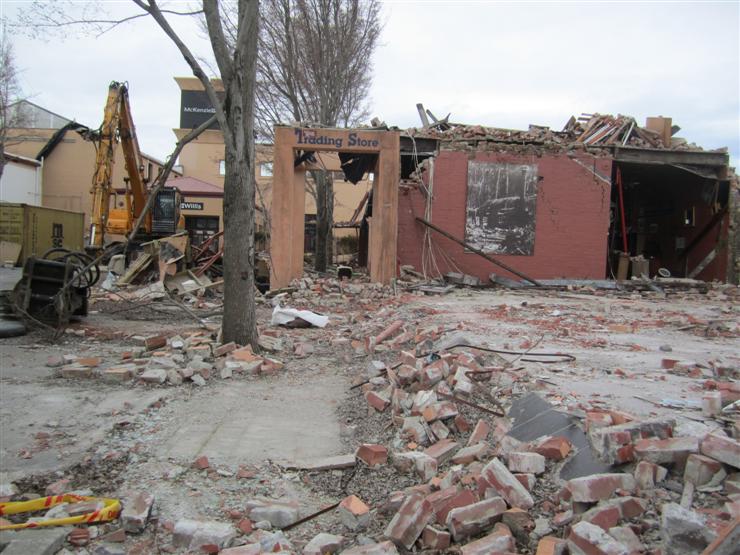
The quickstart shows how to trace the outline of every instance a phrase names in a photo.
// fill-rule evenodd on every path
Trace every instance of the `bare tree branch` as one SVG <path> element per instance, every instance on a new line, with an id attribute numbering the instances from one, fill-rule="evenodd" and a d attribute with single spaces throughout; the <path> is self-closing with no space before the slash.
<path id="1" fill-rule="evenodd" d="M 133 241 L 147 214 L 150 211 L 158 193 L 165 186 L 167 179 L 181 152 L 185 145 L 198 137 L 201 133 L 209 128 L 214 122 L 216 118 L 214 115 L 184 136 L 176 145 L 176 147 L 160 170 L 152 185 L 146 202 L 126 241 Z"/>
<path id="2" fill-rule="evenodd" d="M 219 99 L 212 83 L 201 67 L 197 60 L 190 50 L 172 28 L 158 7 L 155 0 L 131 0 L 137 5 L 150 14 L 166 34 L 178 48 L 186 62 L 190 66 L 194 76 L 198 78 L 203 86 L 215 111 L 216 116 L 220 126 L 224 134 L 225 141 L 233 142 L 233 138 L 229 137 L 231 131 L 228 127 L 225 114 L 222 103 Z M 203 4 L 204 11 L 211 9 L 219 10 L 216 2 L 209 2 Z"/>

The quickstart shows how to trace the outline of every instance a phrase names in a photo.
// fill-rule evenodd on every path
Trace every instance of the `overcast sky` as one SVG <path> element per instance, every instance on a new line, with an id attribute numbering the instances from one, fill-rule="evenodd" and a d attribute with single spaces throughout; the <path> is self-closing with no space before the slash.
<path id="1" fill-rule="evenodd" d="M 401 128 L 420 125 L 414 104 L 421 101 L 440 118 L 451 112 L 451 121 L 511 128 L 526 128 L 531 123 L 561 128 L 571 115 L 594 112 L 633 115 L 641 124 L 648 115 L 670 116 L 682 129 L 679 135 L 708 149 L 728 146 L 736 166 L 740 152 L 740 11 L 738 2 L 545 2 L 443 1 L 421 0 L 383 2 L 384 31 L 374 62 L 374 82 L 371 101 L 372 113 Z M 138 20 L 96 38 L 69 32 L 65 39 L 39 40 L 12 34 L 22 90 L 30 100 L 64 116 L 94 127 L 100 124 L 109 81 L 129 81 L 132 107 L 142 150 L 163 159 L 174 147 L 173 128 L 179 124 L 179 90 L 172 77 L 191 74 L 178 52 L 152 21 Z M 181 17 L 176 27 L 199 54 L 208 56 L 208 47 L 193 22 Z M 11 19 L 26 3 L 14 0 L 0 0 L 0 10 Z M 107 3 L 112 10 L 130 10 L 127 1 Z"/>

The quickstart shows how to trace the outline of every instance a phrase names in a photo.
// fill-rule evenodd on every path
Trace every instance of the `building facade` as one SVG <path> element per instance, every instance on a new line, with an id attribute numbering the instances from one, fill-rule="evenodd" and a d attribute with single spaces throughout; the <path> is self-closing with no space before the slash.
<path id="1" fill-rule="evenodd" d="M 222 133 L 214 123 L 213 128 L 207 130 L 184 147 L 178 160 L 184 176 L 194 178 L 223 188 L 225 172 L 225 150 Z M 346 182 L 343 172 L 333 171 L 335 198 L 334 202 L 335 242 L 346 236 L 353 237 L 357 235 L 359 227 L 347 225 L 372 186 L 372 175 L 356 184 Z M 199 80 L 193 77 L 175 77 L 176 81 L 181 90 L 180 127 L 173 130 L 179 141 L 190 131 L 208 119 L 213 113 L 203 87 Z M 268 221 L 272 207 L 273 145 L 257 143 L 255 147 L 255 178 L 257 189 L 257 204 L 258 210 L 256 226 L 258 237 L 266 237 L 269 228 Z M 305 209 L 306 219 L 306 231 L 305 250 L 310 253 L 313 249 L 315 234 L 316 209 L 315 198 L 311 193 L 312 184 L 308 179 Z M 219 230 L 223 228 L 222 215 L 222 206 L 218 207 L 214 204 L 213 208 L 220 208 L 218 212 L 203 214 L 213 218 L 219 217 Z M 214 80 L 217 92 L 221 91 L 220 81 Z"/>
<path id="2" fill-rule="evenodd" d="M 29 115 L 22 119 L 24 127 L 9 128 L 6 151 L 14 155 L 34 160 L 40 164 L 40 202 L 31 203 L 51 208 L 85 213 L 85 229 L 89 227 L 92 208 L 91 190 L 96 163 L 96 149 L 94 144 L 86 139 L 77 131 L 86 127 L 23 100 L 22 113 Z M 112 188 L 117 191 L 124 191 L 126 172 L 121 144 L 116 149 L 112 174 Z M 146 153 L 141 153 L 145 182 L 152 183 L 164 163 Z M 119 208 L 125 207 L 124 197 L 118 196 L 111 201 Z M 15 183 L 9 183 L 7 187 L 15 189 L 19 186 Z"/>

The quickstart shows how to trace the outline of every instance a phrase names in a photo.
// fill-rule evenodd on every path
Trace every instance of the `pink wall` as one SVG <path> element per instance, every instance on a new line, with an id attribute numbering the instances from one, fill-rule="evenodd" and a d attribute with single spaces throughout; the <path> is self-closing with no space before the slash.
<path id="1" fill-rule="evenodd" d="M 533 278 L 601 279 L 605 278 L 609 216 L 610 186 L 597 178 L 590 171 L 563 154 L 549 154 L 543 155 L 481 152 L 441 151 L 434 162 L 434 197 L 432 209 L 432 222 L 456 237 L 465 238 L 467 176 L 468 160 L 521 164 L 537 164 L 540 179 L 538 187 L 534 254 L 530 256 L 492 255 L 504 263 Z M 414 220 L 415 216 L 424 217 L 426 200 L 420 191 L 402 189 L 399 196 L 398 258 L 400 264 L 410 264 L 422 270 L 422 247 L 425 227 Z M 433 243 L 441 249 L 435 249 L 437 266 L 444 273 L 455 270 L 438 251 L 443 250 L 464 273 L 478 276 L 486 284 L 490 273 L 518 279 L 477 255 L 464 252 L 464 248 L 431 230 Z M 607 180 L 611 178 L 612 158 L 597 158 L 579 153 L 579 160 L 588 168 L 592 168 Z"/>

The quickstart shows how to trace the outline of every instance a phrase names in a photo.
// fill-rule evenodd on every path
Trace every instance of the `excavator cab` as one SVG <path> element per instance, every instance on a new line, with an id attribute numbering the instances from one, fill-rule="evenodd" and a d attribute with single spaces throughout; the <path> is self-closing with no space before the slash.
<path id="1" fill-rule="evenodd" d="M 153 205 L 151 229 L 153 234 L 160 235 L 171 235 L 184 228 L 184 219 L 180 214 L 180 207 L 182 200 L 182 196 L 179 190 L 173 187 L 167 187 L 159 191 Z"/>

